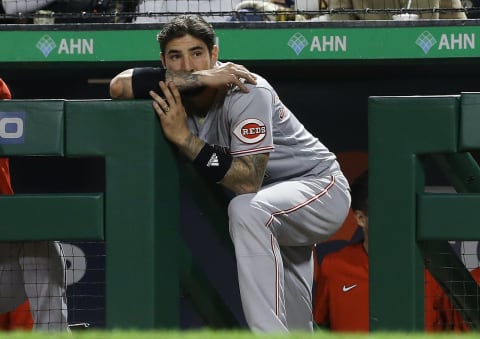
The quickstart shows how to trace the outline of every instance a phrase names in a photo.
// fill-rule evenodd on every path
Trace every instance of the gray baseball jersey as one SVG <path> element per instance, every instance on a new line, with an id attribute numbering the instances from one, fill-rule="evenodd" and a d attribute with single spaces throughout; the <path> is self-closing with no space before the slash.
<path id="1" fill-rule="evenodd" d="M 257 75 L 257 85 L 245 85 L 250 89 L 250 93 L 243 93 L 237 88 L 230 90 L 222 104 L 216 106 L 209 112 L 205 118 L 190 118 L 189 125 L 190 129 L 207 143 L 220 145 L 228 148 L 233 157 L 269 152 L 270 156 L 267 167 L 264 184 L 266 184 L 297 177 L 327 175 L 340 171 L 335 155 L 326 148 L 319 140 L 309 133 L 293 114 L 281 101 L 274 90 L 266 80 Z"/>

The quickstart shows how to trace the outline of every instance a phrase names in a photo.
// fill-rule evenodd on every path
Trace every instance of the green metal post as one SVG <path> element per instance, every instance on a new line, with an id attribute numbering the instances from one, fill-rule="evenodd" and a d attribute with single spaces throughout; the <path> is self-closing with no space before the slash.
<path id="1" fill-rule="evenodd" d="M 177 262 L 179 221 L 179 190 L 176 164 L 170 148 L 163 138 L 160 126 L 149 101 L 70 101 L 66 102 L 66 155 L 71 156 L 104 156 L 106 164 L 106 197 L 105 201 L 106 247 L 106 321 L 108 328 L 174 328 L 179 326 L 179 286 Z"/>
<path id="2" fill-rule="evenodd" d="M 423 191 L 423 175 L 417 154 L 444 152 L 453 152 L 457 151 L 459 101 L 457 95 L 449 97 L 370 97 L 369 102 L 369 173 L 372 180 L 369 181 L 369 255 L 370 267 L 370 324 L 372 330 L 404 330 L 408 331 L 423 330 L 423 274 L 424 266 L 420 251 L 416 243 L 416 194 Z"/>

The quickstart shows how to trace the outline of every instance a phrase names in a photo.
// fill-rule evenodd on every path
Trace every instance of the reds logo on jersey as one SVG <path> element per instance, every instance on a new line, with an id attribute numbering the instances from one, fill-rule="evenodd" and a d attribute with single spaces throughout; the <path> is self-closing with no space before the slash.
<path id="1" fill-rule="evenodd" d="M 265 124 L 261 121 L 257 119 L 246 119 L 238 124 L 233 131 L 234 135 L 240 139 L 243 143 L 252 144 L 257 143 L 264 139 L 266 135 L 266 128 Z"/>
<path id="2" fill-rule="evenodd" d="M 287 112 L 286 114 L 286 110 L 285 106 L 282 105 L 279 111 L 279 116 L 280 120 L 283 120 L 286 116 Z"/>

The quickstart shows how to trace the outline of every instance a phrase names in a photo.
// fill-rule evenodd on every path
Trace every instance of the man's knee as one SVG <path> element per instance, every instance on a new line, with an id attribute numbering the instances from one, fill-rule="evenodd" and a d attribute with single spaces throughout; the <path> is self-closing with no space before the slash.
<path id="1" fill-rule="evenodd" d="M 243 194 L 235 197 L 230 201 L 228 208 L 228 215 L 230 221 L 235 220 L 241 220 L 245 218 L 251 211 L 251 202 L 253 194 Z"/>
<path id="2" fill-rule="evenodd" d="M 243 231 L 248 230 L 249 227 L 258 227 L 258 215 L 261 214 L 259 209 L 253 207 L 253 203 L 252 198 L 255 194 L 243 194 L 237 196 L 230 201 L 228 208 L 230 235 L 233 236 L 233 234 Z"/>

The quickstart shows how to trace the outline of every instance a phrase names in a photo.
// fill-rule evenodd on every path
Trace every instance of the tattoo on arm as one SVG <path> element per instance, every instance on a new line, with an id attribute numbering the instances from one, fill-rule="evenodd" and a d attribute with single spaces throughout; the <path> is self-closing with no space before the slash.
<path id="1" fill-rule="evenodd" d="M 200 75 L 185 71 L 174 71 L 166 70 L 166 78 L 167 82 L 169 81 L 173 81 L 180 91 L 185 90 L 197 88 L 203 86 L 199 80 L 199 76 Z"/>
<path id="2" fill-rule="evenodd" d="M 181 152 L 191 160 L 195 159 L 195 158 L 198 154 L 205 144 L 205 142 L 191 133 L 188 136 L 181 145 L 178 145 L 179 148 Z"/>
<path id="3" fill-rule="evenodd" d="M 222 181 L 221 184 L 227 188 L 238 194 L 251 193 L 258 191 L 262 184 L 267 164 L 269 157 L 267 152 L 262 154 L 258 154 L 234 158 L 230 169 Z"/>
<path id="4" fill-rule="evenodd" d="M 233 160 L 230 168 L 221 182 L 222 186 L 238 194 L 253 193 L 258 191 L 262 184 L 269 157 L 269 153 L 258 154 L 233 158 Z M 195 159 L 205 144 L 204 141 L 193 134 L 189 134 L 182 144 L 178 145 L 179 149 L 185 156 L 191 160 Z"/>

